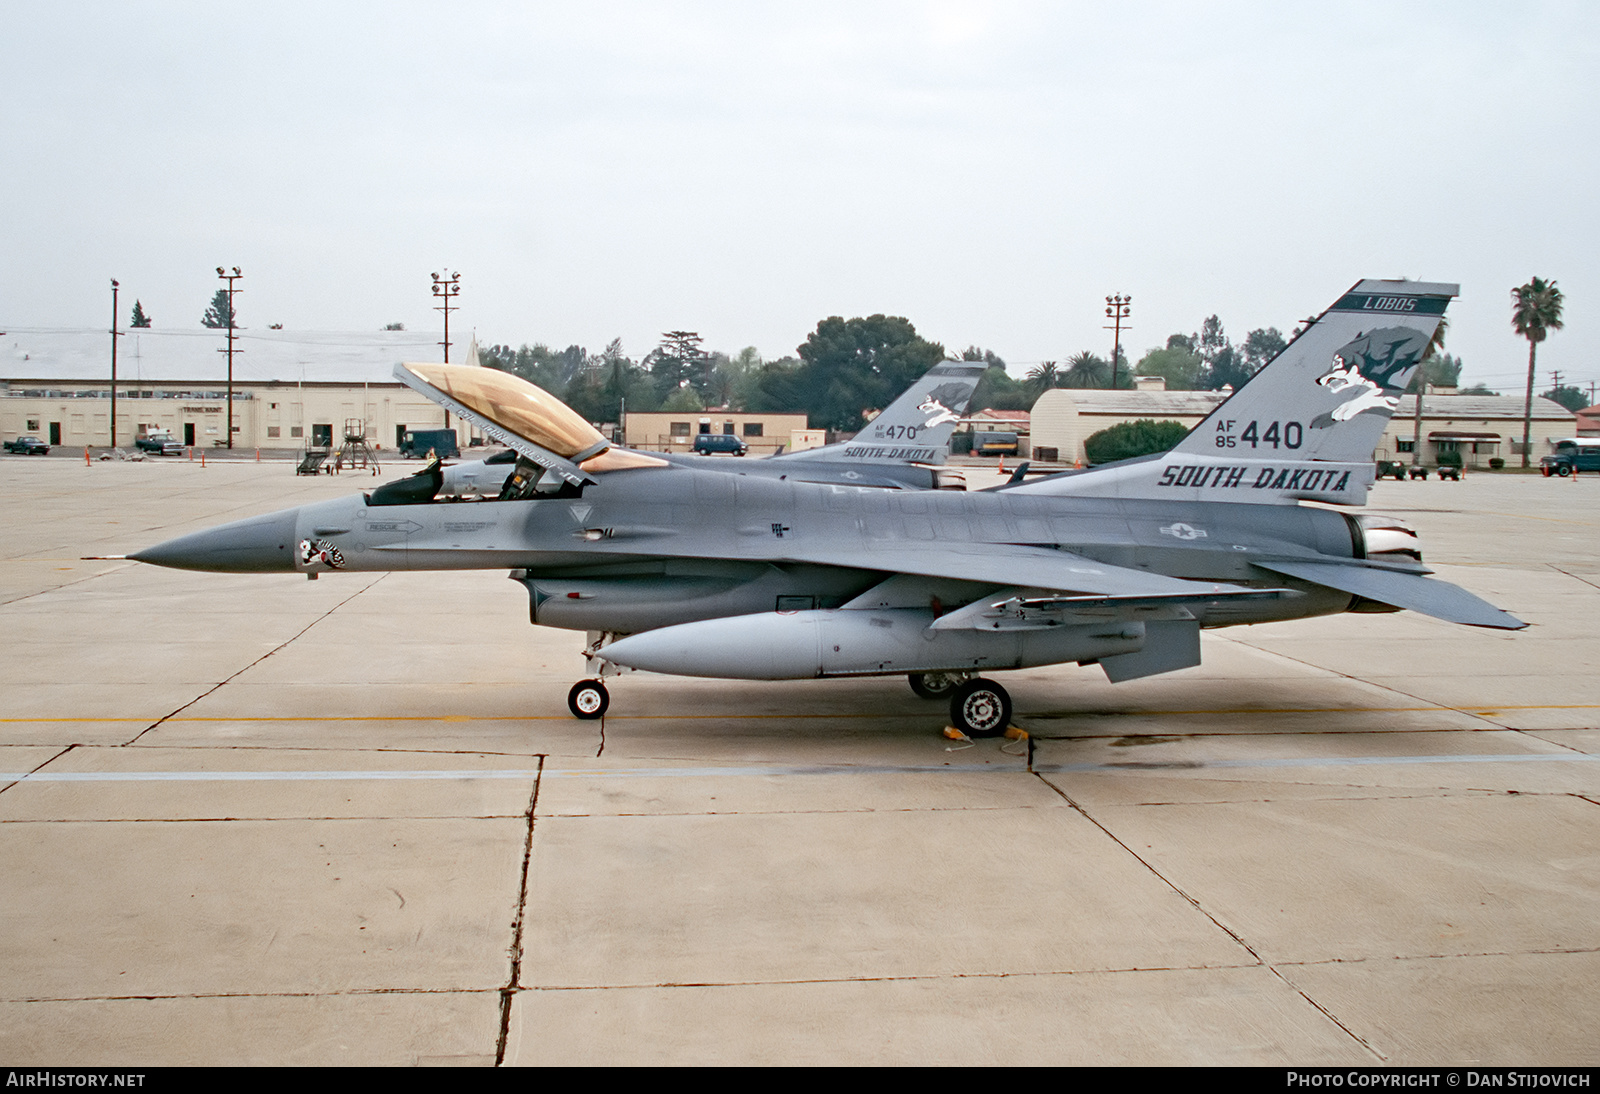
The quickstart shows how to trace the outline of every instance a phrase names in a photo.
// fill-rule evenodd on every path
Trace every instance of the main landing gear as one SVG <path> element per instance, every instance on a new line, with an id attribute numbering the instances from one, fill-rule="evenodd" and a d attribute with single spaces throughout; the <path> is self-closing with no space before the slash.
<path id="1" fill-rule="evenodd" d="M 609 705 L 609 692 L 599 679 L 580 680 L 569 692 L 568 699 L 569 709 L 574 716 L 583 720 L 592 720 L 602 718 Z"/>
<path id="2" fill-rule="evenodd" d="M 912 689 L 925 698 L 941 698 L 949 694 L 951 720 L 956 727 L 971 737 L 992 737 L 1002 735 L 1009 726 L 1012 713 L 1011 697 L 1001 685 L 985 678 L 965 679 L 962 673 L 911 674 Z M 600 679 L 588 679 L 577 682 L 569 691 L 568 704 L 571 713 L 581 720 L 596 720 L 604 715 L 609 705 L 609 692 Z"/>
<path id="3" fill-rule="evenodd" d="M 911 689 L 918 697 L 925 699 L 944 699 L 950 696 L 961 683 L 969 677 L 966 673 L 956 672 L 931 672 L 929 673 L 912 673 L 908 675 L 908 682 Z"/>
<path id="4" fill-rule="evenodd" d="M 955 688 L 950 701 L 950 712 L 953 725 L 972 738 L 1001 736 L 1011 724 L 1012 702 L 1007 690 L 992 680 L 979 677 L 964 681 Z"/>

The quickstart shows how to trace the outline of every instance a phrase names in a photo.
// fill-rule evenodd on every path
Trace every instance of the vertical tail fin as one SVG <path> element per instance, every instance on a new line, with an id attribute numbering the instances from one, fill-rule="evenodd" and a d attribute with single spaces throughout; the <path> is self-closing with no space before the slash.
<path id="1" fill-rule="evenodd" d="M 979 380 L 988 366 L 983 363 L 948 361 L 940 362 L 872 420 L 850 441 L 792 453 L 778 459 L 862 459 L 878 461 L 942 463 L 948 454 L 950 438 L 960 417 L 964 414 Z"/>
<path id="2" fill-rule="evenodd" d="M 1040 493 L 1278 503 L 1309 499 L 1349 504 L 1362 504 L 1373 478 L 1373 452 L 1403 392 L 1407 388 L 1458 285 L 1402 281 L 1365 280 L 1358 283 L 1167 453 L 1015 488 Z"/>

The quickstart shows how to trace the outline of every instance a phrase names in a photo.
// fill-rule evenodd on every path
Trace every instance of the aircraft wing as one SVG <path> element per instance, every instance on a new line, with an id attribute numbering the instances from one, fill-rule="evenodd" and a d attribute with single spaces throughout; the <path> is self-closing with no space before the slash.
<path id="1" fill-rule="evenodd" d="M 1467 591 L 1447 582 L 1397 570 L 1376 568 L 1348 562 L 1326 561 L 1277 560 L 1266 562 L 1252 560 L 1260 568 L 1353 594 L 1384 604 L 1417 612 L 1455 623 L 1501 629 L 1521 629 L 1528 625 Z"/>
<path id="2" fill-rule="evenodd" d="M 843 556 L 838 549 L 809 549 L 799 545 L 783 548 L 780 560 L 850 567 L 924 576 L 1066 592 L 1102 597 L 1178 597 L 1202 599 L 1260 592 L 1240 585 L 1180 579 L 1146 571 L 1111 565 L 1065 551 L 1023 545 L 930 543 L 926 548 L 901 542 Z"/>

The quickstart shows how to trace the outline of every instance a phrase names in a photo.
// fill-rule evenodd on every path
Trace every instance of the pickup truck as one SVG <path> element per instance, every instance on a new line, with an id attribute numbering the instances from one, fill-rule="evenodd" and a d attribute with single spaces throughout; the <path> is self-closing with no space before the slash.
<path id="1" fill-rule="evenodd" d="M 165 456 L 180 455 L 184 452 L 184 445 L 168 434 L 150 434 L 136 438 L 135 443 L 136 447 L 142 450 Z"/>
<path id="2" fill-rule="evenodd" d="M 48 455 L 51 447 L 36 436 L 20 436 L 14 440 L 4 442 L 3 448 L 7 451 L 22 455 Z"/>
<path id="3" fill-rule="evenodd" d="M 1557 441 L 1555 453 L 1541 458 L 1541 472 L 1547 477 L 1554 475 L 1565 477 L 1581 472 L 1600 472 L 1600 440 L 1579 439 Z"/>

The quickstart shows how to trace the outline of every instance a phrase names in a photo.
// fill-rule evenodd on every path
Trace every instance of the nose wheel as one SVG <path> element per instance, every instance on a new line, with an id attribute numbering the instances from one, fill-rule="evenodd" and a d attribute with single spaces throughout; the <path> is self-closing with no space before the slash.
<path id="1" fill-rule="evenodd" d="M 1007 690 L 994 681 L 979 677 L 960 683 L 951 698 L 950 712 L 953 725 L 971 737 L 994 737 L 1003 734 L 1010 724 L 1013 704 Z"/>
<path id="2" fill-rule="evenodd" d="M 593 720 L 602 717 L 609 705 L 609 692 L 599 679 L 588 679 L 576 683 L 569 692 L 568 699 L 569 709 L 574 716 L 583 720 Z"/>

